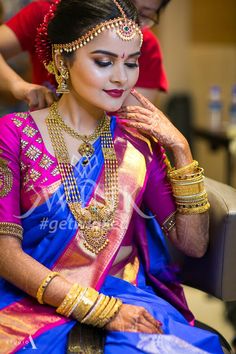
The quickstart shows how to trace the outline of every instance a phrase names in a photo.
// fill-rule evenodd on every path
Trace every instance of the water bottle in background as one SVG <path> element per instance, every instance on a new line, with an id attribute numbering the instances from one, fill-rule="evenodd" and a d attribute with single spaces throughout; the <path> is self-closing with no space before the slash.
<path id="1" fill-rule="evenodd" d="M 210 88 L 209 99 L 209 106 L 208 104 L 209 112 L 209 125 L 212 130 L 217 130 L 221 128 L 222 122 L 222 108 L 223 108 L 221 96 L 221 90 L 219 86 L 215 85 Z"/>
<path id="2" fill-rule="evenodd" d="M 232 88 L 231 101 L 229 109 L 229 124 L 235 127 L 236 127 L 236 83 Z"/>

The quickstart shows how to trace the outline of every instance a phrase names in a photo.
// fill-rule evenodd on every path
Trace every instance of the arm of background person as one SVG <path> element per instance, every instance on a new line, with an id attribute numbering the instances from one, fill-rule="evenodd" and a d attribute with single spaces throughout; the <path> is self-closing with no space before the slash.
<path id="1" fill-rule="evenodd" d="M 18 39 L 14 32 L 6 25 L 1 25 L 0 28 L 0 90 L 10 92 L 16 99 L 26 101 L 30 109 L 38 109 L 43 108 L 52 104 L 55 98 L 52 92 L 47 88 L 43 86 L 32 84 L 27 82 L 14 71 L 8 64 L 6 60 L 13 57 L 22 52 L 22 48 Z"/>

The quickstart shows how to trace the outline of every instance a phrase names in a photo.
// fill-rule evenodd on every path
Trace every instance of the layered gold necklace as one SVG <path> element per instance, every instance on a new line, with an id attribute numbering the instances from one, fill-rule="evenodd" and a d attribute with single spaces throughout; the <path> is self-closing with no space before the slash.
<path id="1" fill-rule="evenodd" d="M 71 166 L 68 150 L 63 135 L 63 130 L 75 137 L 84 137 L 76 132 L 65 124 L 57 109 L 57 102 L 50 107 L 49 115 L 46 119 L 46 123 L 55 154 L 58 161 L 58 166 L 64 187 L 66 199 L 68 205 L 79 226 L 83 239 L 83 243 L 86 248 L 94 254 L 98 254 L 109 242 L 107 235 L 113 224 L 114 220 L 114 215 L 117 208 L 118 200 L 118 165 L 110 128 L 110 119 L 106 114 L 92 135 L 93 139 L 89 136 L 90 141 L 96 139 L 100 133 L 101 141 L 101 145 L 104 158 L 104 172 L 105 176 L 104 189 L 104 203 L 99 203 L 93 197 L 88 206 L 82 208 L 81 197 L 78 188 L 72 165 Z"/>
<path id="2" fill-rule="evenodd" d="M 53 104 L 51 108 L 53 112 L 54 110 L 54 115 L 57 114 L 59 124 L 60 124 L 61 129 L 67 133 L 71 136 L 79 140 L 81 140 L 84 142 L 79 146 L 78 151 L 81 156 L 86 158 L 86 162 L 88 162 L 88 158 L 90 158 L 94 153 L 94 148 L 90 142 L 91 142 L 97 139 L 101 134 L 105 120 L 105 114 L 103 118 L 104 119 L 101 119 L 98 125 L 93 133 L 89 135 L 84 135 L 80 134 L 70 127 L 63 121 L 62 117 L 58 114 L 57 105 L 58 104 L 54 103 Z"/>

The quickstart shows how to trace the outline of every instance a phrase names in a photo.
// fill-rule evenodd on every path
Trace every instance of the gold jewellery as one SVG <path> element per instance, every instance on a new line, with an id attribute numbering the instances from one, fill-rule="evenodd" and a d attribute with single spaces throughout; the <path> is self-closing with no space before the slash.
<path id="1" fill-rule="evenodd" d="M 74 138 L 78 139 L 83 141 L 83 143 L 79 146 L 78 151 L 82 157 L 85 157 L 86 159 L 83 163 L 84 165 L 88 163 L 88 158 L 92 157 L 94 153 L 94 148 L 90 142 L 91 142 L 97 139 L 101 134 L 105 121 L 105 114 L 103 119 L 101 119 L 98 125 L 93 133 L 89 135 L 84 135 L 80 134 L 66 124 L 58 112 L 56 103 L 53 103 L 51 107 L 52 114 L 57 117 L 58 122 L 62 130 L 64 131 Z"/>
<path id="2" fill-rule="evenodd" d="M 45 291 L 49 284 L 55 277 L 61 275 L 57 272 L 50 272 L 43 280 L 40 285 L 37 291 L 36 297 L 38 301 L 40 304 L 44 304 L 43 297 Z"/>
<path id="3" fill-rule="evenodd" d="M 64 51 L 68 53 L 76 50 L 84 46 L 100 34 L 106 30 L 114 30 L 120 38 L 124 41 L 129 41 L 133 39 L 137 34 L 140 36 L 140 48 L 143 40 L 143 35 L 139 25 L 132 20 L 128 19 L 122 7 L 117 0 L 113 0 L 113 1 L 121 13 L 121 17 L 116 18 L 105 21 L 97 25 L 80 38 L 69 43 L 63 44 L 53 44 L 54 49 L 62 53 Z"/>
<path id="4" fill-rule="evenodd" d="M 114 18 L 100 23 L 91 29 L 85 34 L 79 38 L 68 43 L 55 43 L 51 45 L 51 53 L 49 56 L 48 49 L 49 46 L 48 41 L 47 29 L 48 23 L 47 24 L 48 19 L 46 16 L 43 23 L 38 30 L 38 35 L 36 41 L 36 47 L 40 57 L 41 57 L 46 68 L 49 72 L 57 77 L 58 75 L 56 67 L 55 60 L 54 56 L 56 52 L 62 53 L 64 52 L 69 53 L 77 50 L 83 47 L 106 30 L 115 31 L 118 36 L 124 41 L 129 41 L 133 39 L 137 34 L 140 38 L 140 49 L 143 41 L 143 35 L 140 26 L 136 22 L 132 20 L 127 17 L 125 12 L 122 7 L 117 0 L 113 0 L 113 1 L 119 10 L 121 15 L 120 17 Z M 52 17 L 54 16 L 54 12 L 52 9 L 49 11 Z"/>
<path id="5" fill-rule="evenodd" d="M 105 173 L 104 194 L 105 194 L 104 203 L 97 202 L 93 197 L 88 206 L 82 207 L 80 194 L 78 188 L 72 165 L 71 165 L 68 152 L 62 132 L 65 126 L 61 124 L 62 120 L 57 109 L 57 102 L 50 107 L 49 115 L 46 119 L 46 123 L 56 157 L 58 161 L 58 165 L 65 191 L 66 199 L 68 205 L 79 226 L 85 247 L 94 254 L 98 254 L 108 243 L 107 233 L 112 227 L 114 220 L 114 216 L 118 203 L 118 165 L 110 128 L 110 118 L 106 115 L 102 124 L 102 129 L 100 126 L 101 145 L 104 158 L 104 169 Z"/>
<path id="6" fill-rule="evenodd" d="M 198 166 L 198 163 L 195 159 L 192 163 L 181 168 L 176 170 L 176 169 L 171 170 L 168 174 L 171 184 L 174 197 L 177 205 L 177 209 L 179 213 L 184 214 L 195 214 L 202 213 L 208 210 L 210 206 L 204 184 L 204 170 Z"/>
<path id="7" fill-rule="evenodd" d="M 71 288 L 56 311 L 58 313 L 66 317 L 72 316 L 74 318 L 79 322 L 89 325 L 91 325 L 102 328 L 109 322 L 112 320 L 119 310 L 122 304 L 121 300 L 117 298 L 107 296 L 101 293 L 99 293 L 94 289 L 90 287 L 84 288 L 77 284 L 73 284 Z"/>

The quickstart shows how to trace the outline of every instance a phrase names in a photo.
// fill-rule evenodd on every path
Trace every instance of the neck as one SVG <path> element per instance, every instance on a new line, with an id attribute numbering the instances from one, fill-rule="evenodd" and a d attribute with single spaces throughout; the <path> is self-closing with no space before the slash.
<path id="1" fill-rule="evenodd" d="M 99 120 L 103 118 L 104 114 L 104 111 L 94 106 L 92 106 L 85 102 L 80 101 L 69 94 L 64 94 L 61 98 L 58 103 L 58 110 L 64 121 L 64 122 L 70 126 L 75 130 L 82 134 L 87 135 L 91 134 L 96 128 Z"/>

